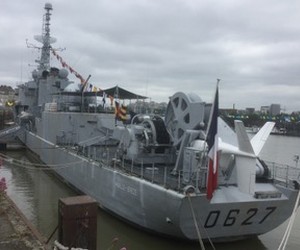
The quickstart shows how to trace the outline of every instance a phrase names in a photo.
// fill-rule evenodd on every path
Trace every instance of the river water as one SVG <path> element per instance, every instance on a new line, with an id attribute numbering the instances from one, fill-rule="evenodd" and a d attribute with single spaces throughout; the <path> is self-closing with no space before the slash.
<path id="1" fill-rule="evenodd" d="M 5 162 L 0 169 L 0 177 L 5 177 L 8 188 L 7 193 L 14 201 L 23 212 L 28 219 L 32 222 L 45 238 L 49 237 L 57 225 L 58 221 L 58 198 L 77 195 L 74 191 L 52 174 L 40 168 L 24 168 L 24 166 Z M 129 225 L 113 217 L 102 210 L 98 209 L 98 224 L 97 241 L 98 249 L 102 250 L 113 249 L 119 249 L 125 246 L 127 250 L 148 250 L 152 249 L 161 250 L 192 250 L 201 249 L 199 243 L 193 243 L 171 239 L 167 239 L 144 232 Z M 296 137 L 277 136 L 271 135 L 261 153 L 261 158 L 265 160 L 289 165 L 296 166 L 295 155 L 300 155 L 300 138 Z M 287 226 L 287 221 L 281 226 L 270 232 L 261 236 L 236 242 L 215 244 L 216 250 L 245 250 L 277 249 Z M 300 234 L 300 215 L 297 214 L 295 222 L 286 249 L 291 250 L 300 249 L 300 241 L 298 237 Z M 24 150 L 4 152 L 11 157 L 20 160 L 33 161 L 32 156 Z M 209 244 L 205 244 L 206 249 L 212 249 Z M 115 243 L 112 248 L 113 241 Z"/>

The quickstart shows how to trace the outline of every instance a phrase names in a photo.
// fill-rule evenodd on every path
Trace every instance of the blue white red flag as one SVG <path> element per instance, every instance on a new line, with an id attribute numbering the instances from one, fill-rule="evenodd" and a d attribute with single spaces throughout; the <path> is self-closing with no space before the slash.
<path id="1" fill-rule="evenodd" d="M 216 91 L 215 96 L 210 115 L 210 119 L 209 121 L 207 134 L 206 141 L 208 145 L 208 155 L 209 159 L 208 164 L 207 187 L 207 199 L 211 199 L 213 195 L 214 191 L 217 187 L 218 183 L 218 114 L 219 110 L 218 83 Z"/>

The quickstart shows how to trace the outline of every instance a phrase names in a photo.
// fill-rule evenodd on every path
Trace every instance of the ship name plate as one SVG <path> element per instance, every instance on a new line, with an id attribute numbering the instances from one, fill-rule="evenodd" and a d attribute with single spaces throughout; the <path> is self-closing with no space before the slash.
<path id="1" fill-rule="evenodd" d="M 127 185 L 123 183 L 116 183 L 115 185 L 118 189 L 122 189 L 121 190 L 126 192 L 134 196 L 137 196 L 137 189 L 128 185 Z"/>

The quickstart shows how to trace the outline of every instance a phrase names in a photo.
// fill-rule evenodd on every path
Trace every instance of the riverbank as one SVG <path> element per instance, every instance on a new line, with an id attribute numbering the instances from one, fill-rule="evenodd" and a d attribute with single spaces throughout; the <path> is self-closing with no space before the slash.
<path id="1" fill-rule="evenodd" d="M 4 193 L 0 193 L 0 225 L 1 223 L 0 232 L 0 249 L 5 249 L 18 250 L 20 249 L 25 250 L 39 249 L 43 250 L 48 248 L 43 244 L 44 240 L 37 230 L 34 227 L 26 218 L 13 201 Z"/>

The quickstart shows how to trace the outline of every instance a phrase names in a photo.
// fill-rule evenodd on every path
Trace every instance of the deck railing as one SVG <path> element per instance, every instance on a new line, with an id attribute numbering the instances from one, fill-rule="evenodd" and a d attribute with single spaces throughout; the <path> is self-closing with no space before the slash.
<path id="1" fill-rule="evenodd" d="M 117 151 L 107 148 L 100 152 L 96 150 L 96 148 L 87 147 L 85 148 L 72 149 L 78 152 L 76 153 L 83 156 L 100 163 L 98 166 L 110 168 L 123 173 L 131 175 L 162 186 L 168 188 L 178 191 L 183 192 L 186 186 L 194 186 L 197 191 L 205 189 L 206 186 L 207 168 L 201 168 L 193 172 L 188 172 L 179 171 L 173 174 L 174 165 L 164 165 L 157 163 L 147 164 L 139 163 L 141 164 L 136 164 L 132 161 L 117 158 Z M 265 162 L 269 169 L 269 173 L 268 178 L 287 186 L 294 180 L 300 181 L 300 168 L 289 166 L 290 165 L 279 164 L 272 162 L 265 161 Z"/>
<path id="2" fill-rule="evenodd" d="M 268 166 L 270 171 L 269 176 L 271 178 L 275 180 L 276 181 L 282 182 L 286 185 L 288 185 L 290 181 L 297 180 L 295 181 L 299 181 L 300 179 L 300 168 L 295 167 L 287 165 L 274 163 L 275 162 L 269 162 L 265 161 L 265 162 Z"/>

